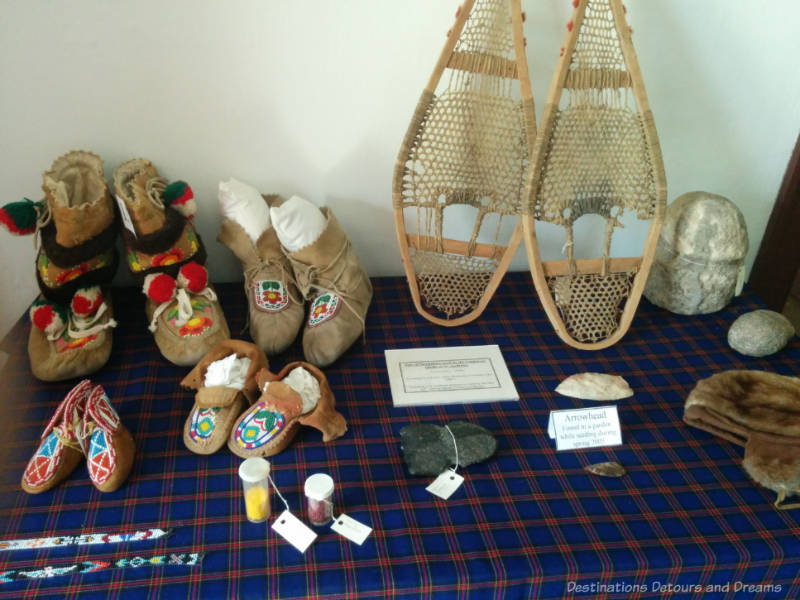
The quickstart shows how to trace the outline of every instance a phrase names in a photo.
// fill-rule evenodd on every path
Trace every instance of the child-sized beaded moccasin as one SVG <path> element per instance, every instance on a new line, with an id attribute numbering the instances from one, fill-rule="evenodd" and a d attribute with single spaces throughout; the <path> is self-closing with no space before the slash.
<path id="1" fill-rule="evenodd" d="M 49 490 L 69 476 L 79 463 L 83 457 L 78 435 L 89 395 L 92 389 L 92 383 L 88 379 L 82 381 L 73 388 L 59 405 L 46 427 L 41 437 L 42 441 L 27 465 L 23 474 L 21 484 L 24 491 L 34 494 Z"/>
<path id="2" fill-rule="evenodd" d="M 304 302 L 296 287 L 292 268 L 282 250 L 280 242 L 270 222 L 269 204 L 279 204 L 278 196 L 261 196 L 257 190 L 244 183 L 232 179 L 219 184 L 219 203 L 223 218 L 217 240 L 227 246 L 242 263 L 244 274 L 244 284 L 248 305 L 249 328 L 252 339 L 269 356 L 281 353 L 295 340 L 304 320 Z"/>
<path id="3" fill-rule="evenodd" d="M 348 428 L 343 416 L 334 409 L 335 400 L 325 375 L 310 363 L 299 361 L 290 363 L 276 375 L 263 368 L 257 376 L 259 387 L 263 391 L 257 403 L 244 412 L 234 425 L 228 440 L 228 447 L 235 454 L 243 458 L 272 456 L 284 450 L 296 435 L 300 425 L 308 425 L 319 429 L 323 435 L 323 442 L 329 442 L 342 436 Z"/>
<path id="4" fill-rule="evenodd" d="M 146 314 L 159 349 L 167 360 L 181 366 L 195 365 L 217 342 L 230 338 L 228 326 L 204 267 L 206 255 L 204 246 L 191 221 L 196 206 L 191 189 L 183 182 L 167 183 L 146 159 L 132 159 L 117 167 L 114 173 L 114 187 L 122 218 L 128 268 L 134 276 L 143 280 L 147 297 Z"/>
<path id="5" fill-rule="evenodd" d="M 185 423 L 183 437 L 185 446 L 192 452 L 203 455 L 214 453 L 225 444 L 234 422 L 244 409 L 258 399 L 259 389 L 256 379 L 257 373 L 268 368 L 268 361 L 263 352 L 255 345 L 241 340 L 225 340 L 214 346 L 181 382 L 182 387 L 196 390 L 195 403 Z"/>
<path id="6" fill-rule="evenodd" d="M 91 153 L 82 151 L 72 151 L 57 159 L 43 177 L 44 199 L 38 202 L 26 200 L 5 205 L 0 211 L 0 223 L 13 233 L 21 235 L 32 234 L 42 237 L 36 260 L 37 281 L 42 294 L 31 307 L 30 314 L 33 325 L 30 331 L 28 349 L 32 372 L 38 378 L 45 381 L 56 381 L 90 374 L 105 365 L 110 355 L 112 342 L 111 328 L 115 326 L 110 305 L 100 287 L 109 285 L 116 270 L 118 259 L 114 245 L 116 237 L 116 215 L 104 176 L 101 158 Z"/>
<path id="7" fill-rule="evenodd" d="M 113 492 L 121 486 L 130 473 L 135 452 L 135 444 L 130 432 L 122 425 L 102 386 L 98 385 L 93 388 L 88 397 L 78 433 L 78 439 L 86 459 L 90 479 L 98 490 L 104 492 Z"/>

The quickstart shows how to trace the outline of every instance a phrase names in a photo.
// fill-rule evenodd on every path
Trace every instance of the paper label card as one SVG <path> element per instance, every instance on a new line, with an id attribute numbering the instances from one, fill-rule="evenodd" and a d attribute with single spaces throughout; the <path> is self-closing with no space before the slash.
<path id="1" fill-rule="evenodd" d="M 352 541 L 358 545 L 362 545 L 372 531 L 371 528 L 344 514 L 334 520 L 331 529 L 346 538 Z"/>
<path id="2" fill-rule="evenodd" d="M 426 487 L 427 491 L 445 500 L 446 500 L 460 487 L 464 480 L 464 478 L 453 470 L 448 469 L 439 475 L 430 485 Z"/>
<path id="3" fill-rule="evenodd" d="M 277 517 L 271 528 L 302 553 L 304 553 L 309 546 L 316 539 L 317 534 L 298 519 L 288 510 L 286 510 Z"/>
<path id="4" fill-rule="evenodd" d="M 115 196 L 117 202 L 123 224 L 133 235 L 136 239 L 137 236 L 132 220 L 128 211 L 127 206 L 123 198 L 118 195 Z"/>
<path id="5" fill-rule="evenodd" d="M 519 397 L 498 345 L 474 346 L 391 350 L 385 352 L 394 407 L 474 402 L 517 401 Z"/>
<path id="6" fill-rule="evenodd" d="M 620 422 L 616 405 L 607 406 L 579 409 L 551 411 L 548 425 L 548 436 L 556 440 L 556 450 L 566 450 L 596 447 L 622 445 Z"/>
<path id="7" fill-rule="evenodd" d="M 735 290 L 735 296 L 741 295 L 745 281 L 746 271 L 746 267 L 743 263 L 739 268 L 737 276 L 737 280 Z"/>

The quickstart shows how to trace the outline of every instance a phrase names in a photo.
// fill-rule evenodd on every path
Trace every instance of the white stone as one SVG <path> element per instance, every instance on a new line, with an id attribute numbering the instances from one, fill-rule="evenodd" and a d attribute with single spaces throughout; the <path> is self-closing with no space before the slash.
<path id="1" fill-rule="evenodd" d="M 731 326 L 728 332 L 728 344 L 735 350 L 747 356 L 758 357 L 768 356 L 784 348 L 795 333 L 792 323 L 782 314 L 768 310 L 756 310 L 744 314 L 737 318 Z"/>
<path id="2" fill-rule="evenodd" d="M 748 238 L 744 217 L 736 205 L 724 197 L 696 190 L 680 196 L 668 206 L 653 263 L 644 292 L 645 297 L 654 304 L 676 313 L 690 315 L 716 312 L 727 306 L 738 291 L 736 286 L 744 272 L 744 263 L 748 248 Z"/>
<path id="3" fill-rule="evenodd" d="M 626 380 L 620 376 L 587 372 L 570 376 L 559 384 L 555 391 L 566 396 L 588 400 L 598 400 L 602 401 L 623 399 L 632 396 L 633 392 Z"/>

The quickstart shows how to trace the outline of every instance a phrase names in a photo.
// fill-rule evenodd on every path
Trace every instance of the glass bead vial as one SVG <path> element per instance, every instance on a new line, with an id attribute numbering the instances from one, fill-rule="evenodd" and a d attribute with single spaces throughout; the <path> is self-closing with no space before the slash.
<path id="1" fill-rule="evenodd" d="M 333 505 L 331 500 L 334 487 L 334 481 L 329 475 L 320 473 L 312 475 L 306 479 L 304 487 L 305 494 L 307 498 L 307 512 L 309 521 L 316 526 L 320 526 L 328 524 L 333 519 Z"/>
<path id="2" fill-rule="evenodd" d="M 270 470 L 270 463 L 262 458 L 251 457 L 244 460 L 241 464 L 238 471 L 243 487 L 243 492 L 247 519 L 251 522 L 257 523 L 266 521 L 270 517 L 269 484 L 268 478 Z"/>

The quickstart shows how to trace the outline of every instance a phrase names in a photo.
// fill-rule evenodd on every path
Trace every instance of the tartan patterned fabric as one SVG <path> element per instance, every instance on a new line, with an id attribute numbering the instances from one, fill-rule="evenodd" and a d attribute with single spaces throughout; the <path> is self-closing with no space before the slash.
<path id="1" fill-rule="evenodd" d="M 136 316 L 119 321 L 110 363 L 92 379 L 103 386 L 138 447 L 130 478 L 117 492 L 104 494 L 92 487 L 84 465 L 53 491 L 30 496 L 19 489 L 19 478 L 51 413 L 75 382 L 41 383 L 30 377 L 25 346 L 28 324 L 21 321 L 4 342 L 9 358 L 0 379 L 1 434 L 0 531 L 1 539 L 175 527 L 173 535 L 157 540 L 124 544 L 0 552 L 0 571 L 160 553 L 207 553 L 202 565 L 129 569 L 0 584 L 0 598 L 343 598 L 347 597 L 512 598 L 706 598 L 800 598 L 800 510 L 778 511 L 771 506 L 775 495 L 750 481 L 741 466 L 742 449 L 681 423 L 683 402 L 696 381 L 723 369 L 754 368 L 796 375 L 800 358 L 800 339 L 773 357 L 752 360 L 727 348 L 726 331 L 738 314 L 760 307 L 759 299 L 747 292 L 718 314 L 688 318 L 642 303 L 628 335 L 614 347 L 594 352 L 577 351 L 557 340 L 535 296 L 528 273 L 508 275 L 480 320 L 455 329 L 433 326 L 415 313 L 403 278 L 375 279 L 375 297 L 367 319 L 366 344 L 359 342 L 326 372 L 349 429 L 343 438 L 324 445 L 317 430 L 304 427 L 287 450 L 271 459 L 273 477 L 295 514 L 306 520 L 302 485 L 309 474 L 327 471 L 335 481 L 335 513 L 344 512 L 375 529 L 360 547 L 324 528 L 315 528 L 320 536 L 303 556 L 263 524 L 248 523 L 236 471 L 241 461 L 226 449 L 206 458 L 187 452 L 180 437 L 193 397 L 177 385 L 188 370 L 162 360 L 146 327 L 142 294 L 114 289 L 115 313 Z M 386 348 L 426 347 L 499 343 L 522 399 L 518 402 L 393 409 L 383 353 Z M 464 468 L 465 484 L 446 502 L 424 490 L 432 478 L 408 476 L 399 446 L 399 429 L 412 422 L 442 424 L 455 419 L 471 420 L 491 430 L 498 439 L 498 452 L 490 461 Z M 546 433 L 549 410 L 588 405 L 551 392 L 564 377 L 583 370 L 622 374 L 635 390 L 635 397 L 618 402 L 624 446 L 558 453 Z M 242 329 L 247 311 L 240 284 L 217 286 L 232 332 Z M 583 471 L 585 464 L 616 459 L 629 470 L 623 479 L 598 478 Z M 303 357 L 299 341 L 283 355 L 270 361 L 273 369 Z M 701 586 L 729 584 L 728 591 L 706 593 Z M 272 493 L 273 517 L 284 509 Z M 745 585 L 773 585 L 758 591 Z"/>

